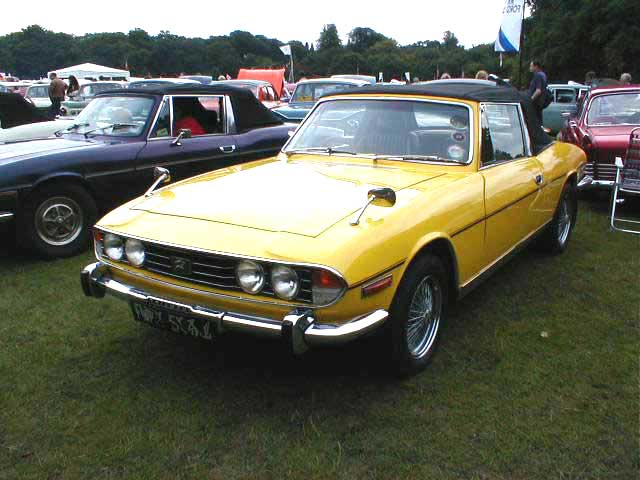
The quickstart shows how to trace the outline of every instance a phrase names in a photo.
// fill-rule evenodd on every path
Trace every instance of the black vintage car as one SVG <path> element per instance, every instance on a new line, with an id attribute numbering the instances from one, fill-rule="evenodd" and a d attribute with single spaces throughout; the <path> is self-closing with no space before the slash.
<path id="1" fill-rule="evenodd" d="M 56 138 L 0 145 L 0 223 L 11 222 L 15 225 L 19 243 L 46 257 L 61 257 L 76 254 L 88 245 L 89 229 L 99 214 L 143 193 L 153 181 L 154 167 L 167 167 L 174 181 L 216 169 L 275 154 L 288 138 L 288 132 L 294 127 L 285 125 L 259 102 L 249 90 L 225 86 L 188 85 L 163 87 L 151 90 L 118 90 L 98 95 L 76 119 L 75 123 L 57 134 Z"/>

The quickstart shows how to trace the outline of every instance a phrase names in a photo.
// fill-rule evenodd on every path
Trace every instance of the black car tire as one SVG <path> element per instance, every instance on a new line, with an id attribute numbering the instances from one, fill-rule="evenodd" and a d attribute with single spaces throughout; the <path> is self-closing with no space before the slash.
<path id="1" fill-rule="evenodd" d="M 542 252 L 554 255 L 560 254 L 566 249 L 576 222 L 578 209 L 576 189 L 572 183 L 566 183 L 560 196 L 559 202 L 552 220 L 543 232 L 536 243 L 536 248 Z"/>
<path id="2" fill-rule="evenodd" d="M 394 297 L 390 311 L 390 323 L 387 331 L 392 363 L 393 373 L 402 376 L 413 374 L 424 368 L 429 362 L 436 348 L 446 314 L 449 292 L 448 274 L 441 259 L 433 254 L 427 253 L 414 260 L 407 270 L 400 283 Z M 430 305 L 428 299 L 429 295 L 431 299 Z"/>
<path id="3" fill-rule="evenodd" d="M 97 215 L 96 205 L 92 197 L 82 186 L 67 183 L 47 186 L 38 189 L 28 197 L 20 217 L 19 234 L 27 247 L 45 258 L 55 258 L 73 256 L 85 250 L 89 246 L 90 229 L 95 222 Z"/>

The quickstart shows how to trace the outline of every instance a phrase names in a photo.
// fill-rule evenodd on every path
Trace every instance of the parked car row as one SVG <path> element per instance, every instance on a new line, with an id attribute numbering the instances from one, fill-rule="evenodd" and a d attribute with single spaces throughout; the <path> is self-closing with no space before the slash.
<path id="1" fill-rule="evenodd" d="M 259 103 L 248 90 L 218 86 L 201 86 L 175 86 L 152 89 L 126 89 L 99 94 L 93 100 L 71 124 L 58 131 L 55 138 L 0 145 L 0 221 L 13 221 L 20 243 L 47 257 L 57 257 L 75 254 L 86 246 L 90 229 L 98 215 L 144 192 L 153 179 L 153 169 L 157 167 L 170 168 L 174 180 L 182 179 L 215 169 L 275 154 L 285 142 L 291 129 Z"/>
<path id="2" fill-rule="evenodd" d="M 640 126 L 640 85 L 628 86 L 604 86 L 591 89 L 579 105 L 575 114 L 565 114 L 566 123 L 560 134 L 562 140 L 579 146 L 586 152 L 588 160 L 585 169 L 586 176 L 581 186 L 583 188 L 612 189 L 616 176 L 616 157 L 623 161 L 629 142 L 631 131 Z"/>
<path id="3" fill-rule="evenodd" d="M 300 81 L 288 106 L 269 109 L 264 103 L 274 96 L 266 82 L 246 80 L 180 85 L 149 84 L 98 93 L 83 111 L 53 139 L 0 145 L 0 220 L 15 229 L 20 243 L 47 257 L 72 256 L 93 240 L 96 259 L 81 272 L 82 289 L 88 297 L 116 296 L 130 303 L 134 320 L 174 332 L 212 340 L 228 331 L 275 337 L 296 355 L 316 346 L 343 344 L 379 330 L 397 373 L 416 373 L 429 362 L 446 321 L 448 305 L 473 289 L 523 246 L 532 243 L 550 255 L 566 250 L 576 220 L 578 187 L 611 185 L 608 167 L 624 153 L 630 130 L 640 125 L 640 86 L 585 89 L 582 85 L 552 85 L 563 143 L 545 134 L 528 98 L 511 87 L 484 80 L 440 80 L 417 85 L 379 85 L 356 79 L 335 78 Z"/>

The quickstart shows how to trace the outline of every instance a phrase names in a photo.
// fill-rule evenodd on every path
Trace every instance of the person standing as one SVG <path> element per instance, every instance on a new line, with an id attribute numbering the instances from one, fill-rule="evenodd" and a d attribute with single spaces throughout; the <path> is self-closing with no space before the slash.
<path id="1" fill-rule="evenodd" d="M 528 90 L 528 95 L 531 99 L 536 114 L 541 125 L 542 125 L 542 114 L 544 107 L 547 85 L 547 77 L 539 61 L 535 60 L 530 62 L 530 70 L 533 74 Z"/>
<path id="2" fill-rule="evenodd" d="M 60 113 L 60 109 L 62 101 L 64 101 L 66 89 L 66 85 L 61 79 L 57 78 L 57 74 L 53 71 L 50 75 L 51 82 L 49 86 L 49 96 L 52 104 L 51 105 L 49 113 L 50 116 L 53 120 Z"/>
<path id="3" fill-rule="evenodd" d="M 623 73 L 620 77 L 620 81 L 622 85 L 626 86 L 631 85 L 632 81 L 632 77 L 630 73 Z"/>
<path id="4" fill-rule="evenodd" d="M 75 76 L 71 75 L 68 80 L 69 84 L 66 91 L 66 95 L 71 98 L 78 96 L 80 87 L 79 83 Z"/>

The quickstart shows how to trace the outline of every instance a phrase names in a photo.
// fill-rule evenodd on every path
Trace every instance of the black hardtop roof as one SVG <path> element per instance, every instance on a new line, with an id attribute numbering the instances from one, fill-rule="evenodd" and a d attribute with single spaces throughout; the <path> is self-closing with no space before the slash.
<path id="1" fill-rule="evenodd" d="M 428 82 L 406 85 L 402 84 L 396 85 L 373 85 L 360 87 L 357 91 L 342 91 L 330 94 L 332 96 L 360 94 L 397 94 L 429 96 L 452 98 L 482 102 L 520 103 L 523 99 L 523 95 L 514 88 L 508 85 L 499 85 L 494 81 L 467 79 L 437 80 Z"/>
<path id="2" fill-rule="evenodd" d="M 265 107 L 262 103 L 258 101 L 249 89 L 227 85 L 207 85 L 189 84 L 187 85 L 171 85 L 147 89 L 121 89 L 111 90 L 99 93 L 96 97 L 115 95 L 121 96 L 126 95 L 200 95 L 228 95 L 231 100 L 235 116 L 235 122 L 239 131 L 268 126 L 282 125 L 282 120 Z"/>

